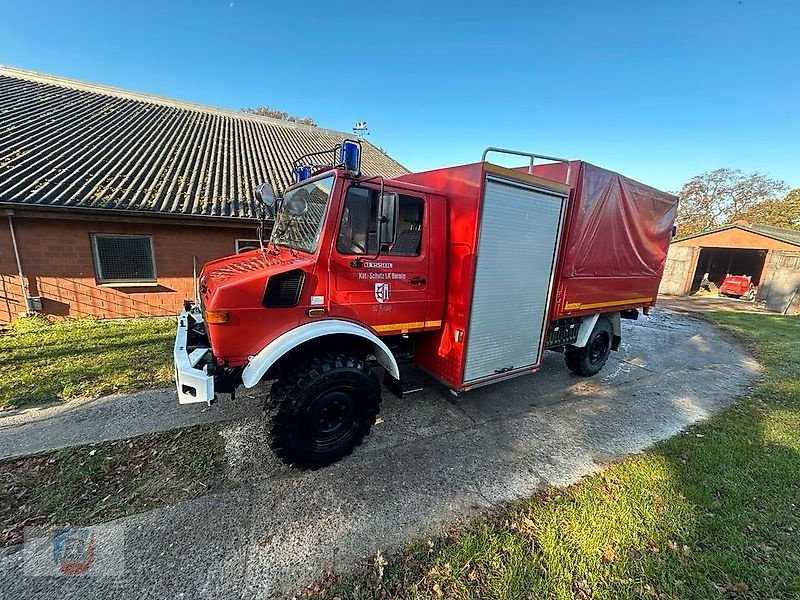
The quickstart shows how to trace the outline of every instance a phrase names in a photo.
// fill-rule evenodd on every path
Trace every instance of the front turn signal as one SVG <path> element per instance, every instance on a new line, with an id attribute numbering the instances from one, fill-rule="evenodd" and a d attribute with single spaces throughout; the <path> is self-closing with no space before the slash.
<path id="1" fill-rule="evenodd" d="M 227 311 L 205 311 L 205 321 L 209 324 L 227 324 L 230 320 L 230 313 Z"/>

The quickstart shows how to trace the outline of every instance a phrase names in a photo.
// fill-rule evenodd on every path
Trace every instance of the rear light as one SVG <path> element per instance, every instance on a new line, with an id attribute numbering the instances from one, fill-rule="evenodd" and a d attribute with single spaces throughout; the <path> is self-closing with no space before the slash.
<path id="1" fill-rule="evenodd" d="M 230 313 L 227 311 L 205 311 L 205 319 L 206 323 L 211 324 L 227 324 L 230 320 Z"/>

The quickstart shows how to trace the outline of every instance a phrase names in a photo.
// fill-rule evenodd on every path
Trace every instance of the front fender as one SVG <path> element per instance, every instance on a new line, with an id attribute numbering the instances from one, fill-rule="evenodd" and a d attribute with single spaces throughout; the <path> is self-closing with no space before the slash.
<path id="1" fill-rule="evenodd" d="M 283 334 L 268 344 L 264 348 L 251 358 L 242 373 L 242 381 L 245 387 L 251 388 L 258 384 L 269 369 L 273 365 L 289 351 L 308 341 L 335 334 L 346 334 L 365 339 L 372 343 L 375 356 L 378 361 L 394 379 L 400 380 L 399 368 L 396 360 L 389 349 L 383 341 L 366 328 L 347 321 L 332 319 L 318 321 L 302 325 Z"/>

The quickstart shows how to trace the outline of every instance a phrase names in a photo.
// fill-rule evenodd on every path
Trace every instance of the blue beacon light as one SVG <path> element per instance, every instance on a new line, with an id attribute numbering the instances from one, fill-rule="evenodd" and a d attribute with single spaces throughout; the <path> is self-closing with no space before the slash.
<path id="1" fill-rule="evenodd" d="M 352 141 L 344 140 L 340 149 L 340 162 L 347 171 L 358 172 L 360 169 L 360 148 L 358 144 Z"/>
<path id="2" fill-rule="evenodd" d="M 295 177 L 297 182 L 301 182 L 309 178 L 311 174 L 311 169 L 307 166 L 299 166 L 295 168 Z"/>

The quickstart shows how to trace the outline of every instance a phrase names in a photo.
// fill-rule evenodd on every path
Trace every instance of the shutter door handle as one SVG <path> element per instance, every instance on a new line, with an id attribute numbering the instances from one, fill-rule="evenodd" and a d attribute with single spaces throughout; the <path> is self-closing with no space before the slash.
<path id="1" fill-rule="evenodd" d="M 422 285 L 426 283 L 426 279 L 422 277 L 414 277 L 410 279 L 409 278 L 408 282 L 413 285 Z"/>

